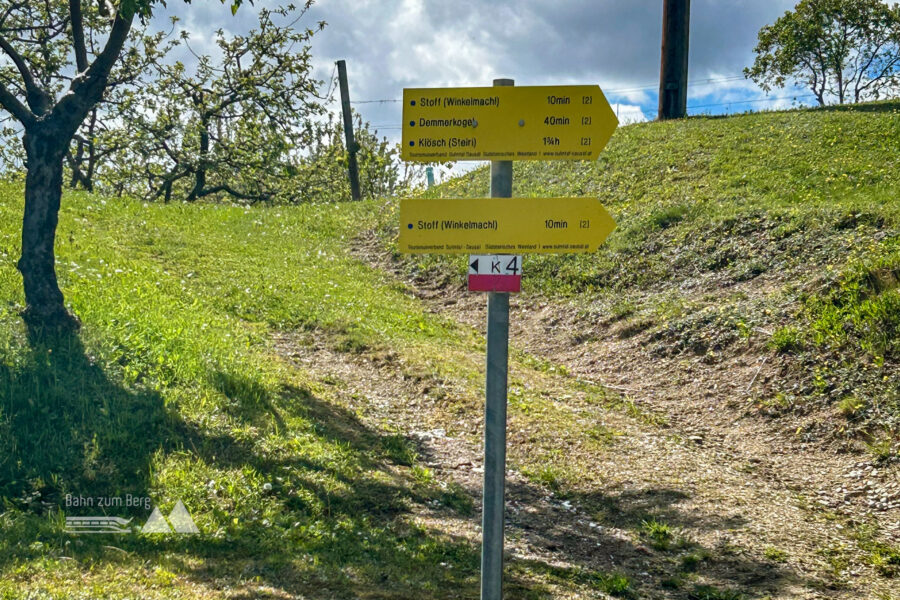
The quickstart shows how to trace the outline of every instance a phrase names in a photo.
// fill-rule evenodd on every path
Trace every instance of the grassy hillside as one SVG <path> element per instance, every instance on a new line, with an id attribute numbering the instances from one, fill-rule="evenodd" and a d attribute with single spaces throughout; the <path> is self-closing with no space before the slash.
<path id="1" fill-rule="evenodd" d="M 820 439 L 834 433 L 858 435 L 886 459 L 900 449 L 900 335 L 900 103 L 887 102 L 835 109 L 794 111 L 635 125 L 619 129 L 597 163 L 514 163 L 514 197 L 597 196 L 616 218 L 619 227 L 597 254 L 527 257 L 524 292 L 573 303 L 582 315 L 579 327 L 583 338 L 599 337 L 615 326 L 625 336 L 641 334 L 652 355 L 699 357 L 712 364 L 753 344 L 767 344 L 785 367 L 779 378 L 756 398 L 756 409 L 768 415 L 822 409 L 841 413 L 809 434 Z M 483 168 L 427 192 L 432 197 L 483 197 L 489 188 L 488 170 Z M 429 257 L 404 262 L 413 277 L 436 265 L 460 282 L 465 259 Z M 386 221 L 384 239 L 389 245 L 396 224 Z"/>
<path id="2" fill-rule="evenodd" d="M 8 184 L 0 190 L 0 420 L 0 598 L 450 598 L 477 595 L 479 547 L 474 531 L 476 492 L 425 465 L 408 418 L 373 413 L 373 406 L 392 406 L 411 393 L 414 402 L 452 400 L 456 424 L 442 422 L 419 409 L 413 418 L 454 433 L 478 429 L 458 417 L 478 419 L 484 341 L 468 328 L 425 309 L 397 280 L 350 257 L 349 244 L 357 234 L 374 226 L 378 203 L 250 209 L 211 205 L 151 205 L 84 194 L 66 194 L 60 222 L 57 271 L 68 302 L 84 323 L 80 334 L 62 337 L 27 331 L 18 315 L 24 304 L 17 271 L 22 189 Z M 522 597 L 629 591 L 629 577 L 586 564 L 563 568 L 534 558 L 512 563 L 508 588 Z M 186 505 L 202 534 L 191 538 L 174 534 L 74 535 L 65 533 L 64 517 L 106 515 L 135 519 L 130 525 L 143 525 L 155 505 L 167 516 L 179 499 Z M 546 364 L 520 355 L 514 380 L 538 393 L 554 375 Z M 292 358 L 304 353 L 335 366 L 347 356 L 369 363 L 355 374 L 323 374 Z M 387 402 L 366 386 L 378 364 L 399 370 L 383 392 Z M 510 459 L 535 472 L 553 449 L 549 444 Z M 571 429 L 572 414 L 541 425 Z M 94 507 L 69 505 L 67 498 L 95 498 Z M 125 506 L 127 497 L 149 498 L 148 504 Z M 524 413 L 553 401 L 544 395 Z M 109 497 L 122 499 L 123 505 L 101 505 Z M 598 402 L 605 402 L 602 390 L 588 392 Z"/>
<path id="3" fill-rule="evenodd" d="M 403 518 L 407 505 L 432 501 L 454 504 L 456 489 L 443 487 L 407 468 L 398 473 L 391 465 L 412 465 L 413 451 L 403 437 L 366 428 L 353 413 L 334 403 L 330 387 L 282 363 L 269 350 L 268 328 L 319 328 L 333 334 L 335 343 L 355 347 L 371 339 L 429 342 L 458 335 L 449 324 L 426 315 L 373 272 L 344 258 L 340 239 L 368 221 L 364 211 L 342 206 L 312 206 L 288 211 L 212 206 L 151 206 L 84 195 L 67 196 L 59 235 L 58 271 L 69 302 L 85 324 L 80 337 L 29 339 L 16 313 L 22 306 L 20 279 L 15 271 L 22 190 L 5 186 L 0 211 L 0 489 L 5 507 L 0 519 L 0 598 L 41 591 L 51 597 L 148 597 L 219 595 L 223 585 L 254 597 L 255 585 L 342 592 L 389 589 L 394 597 L 417 597 L 415 591 L 472 579 L 478 556 L 468 544 L 427 530 Z M 80 497 L 149 497 L 167 513 L 181 498 L 205 535 L 202 540 L 172 536 L 65 536 L 60 515 L 128 514 L 143 525 L 148 509 L 66 509 L 65 495 Z M 439 565 L 448 560 L 460 569 L 451 571 Z"/>
<path id="4" fill-rule="evenodd" d="M 58 274 L 68 302 L 85 324 L 79 334 L 60 338 L 26 330 L 17 314 L 24 303 L 17 271 L 22 189 L 3 184 L 0 197 L 0 598 L 477 598 L 478 591 L 480 471 L 483 368 L 483 298 L 458 293 L 463 260 L 434 258 L 397 262 L 413 279 L 398 278 L 365 242 L 374 229 L 388 247 L 397 209 L 390 201 L 281 207 L 146 204 L 76 193 L 64 197 L 58 240 Z M 508 599 L 591 598 L 899 598 L 900 553 L 889 516 L 828 507 L 816 501 L 814 484 L 756 457 L 729 452 L 695 435 L 626 386 L 603 386 L 575 373 L 555 355 L 556 309 L 574 311 L 571 352 L 589 356 L 591 339 L 636 339 L 659 359 L 723 365 L 742 348 L 761 348 L 783 367 L 754 396 L 754 410 L 774 415 L 840 405 L 846 425 L 864 437 L 874 457 L 863 480 L 873 491 L 890 479 L 897 410 L 897 172 L 900 114 L 888 103 L 853 112 L 817 111 L 623 127 L 598 164 L 516 164 L 516 195 L 600 195 L 621 224 L 604 250 L 591 256 L 529 257 L 521 306 L 541 305 L 551 323 L 535 333 L 551 346 L 541 355 L 514 335 L 510 369 L 506 591 Z M 202 534 L 71 535 L 64 531 L 65 516 L 107 514 L 146 522 L 150 506 L 67 507 L 66 497 L 128 497 L 148 498 L 166 514 L 182 499 Z M 484 170 L 430 191 L 432 195 L 478 196 L 487 188 Z M 785 452 L 805 478 L 812 463 L 830 478 L 840 466 L 791 446 Z M 429 294 L 416 286 L 434 267 L 444 283 Z"/>

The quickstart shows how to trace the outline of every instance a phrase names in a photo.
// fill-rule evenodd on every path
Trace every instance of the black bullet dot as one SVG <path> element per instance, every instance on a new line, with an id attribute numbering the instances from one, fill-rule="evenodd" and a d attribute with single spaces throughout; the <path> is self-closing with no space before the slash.
<path id="1" fill-rule="evenodd" d="M 408 224 L 408 229 L 413 229 L 413 224 L 409 223 L 411 224 Z"/>
<path id="2" fill-rule="evenodd" d="M 414 141 L 410 141 L 409 144 L 411 147 L 415 145 L 415 142 Z"/>
<path id="3" fill-rule="evenodd" d="M 410 126 L 413 127 L 415 126 L 415 121 L 410 121 Z"/>
<path id="4" fill-rule="evenodd" d="M 414 100 L 410 102 L 411 107 L 416 105 L 416 103 Z"/>

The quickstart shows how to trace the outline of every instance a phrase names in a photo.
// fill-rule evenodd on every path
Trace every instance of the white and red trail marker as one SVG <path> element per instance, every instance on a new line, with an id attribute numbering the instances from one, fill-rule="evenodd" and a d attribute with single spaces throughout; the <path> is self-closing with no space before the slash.
<path id="1" fill-rule="evenodd" d="M 468 290 L 478 292 L 520 292 L 522 275 L 522 255 L 470 255 L 468 271 Z"/>

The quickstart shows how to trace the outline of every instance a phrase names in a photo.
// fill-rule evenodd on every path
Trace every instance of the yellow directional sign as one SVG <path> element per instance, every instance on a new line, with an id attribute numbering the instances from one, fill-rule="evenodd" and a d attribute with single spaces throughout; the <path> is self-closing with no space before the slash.
<path id="1" fill-rule="evenodd" d="M 487 198 L 483 199 L 402 199 L 400 207 L 399 251 L 406 253 L 465 253 L 476 254 L 581 253 L 594 251 L 615 228 L 615 222 L 596 198 Z"/>
<path id="2" fill-rule="evenodd" d="M 570 86 L 506 86 L 463 88 L 404 88 L 403 103 L 402 157 L 406 161 L 437 162 L 456 160 L 595 160 L 619 123 L 598 85 L 574 85 Z"/>

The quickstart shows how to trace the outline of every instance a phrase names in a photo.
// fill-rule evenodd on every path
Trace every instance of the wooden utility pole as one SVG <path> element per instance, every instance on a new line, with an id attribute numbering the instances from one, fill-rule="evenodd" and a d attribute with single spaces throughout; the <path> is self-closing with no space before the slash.
<path id="1" fill-rule="evenodd" d="M 356 201 L 361 199 L 361 195 L 357 160 L 356 156 L 358 148 L 354 138 L 352 118 L 346 64 L 344 60 L 337 61 L 339 83 L 343 115 L 343 120 L 345 135 L 345 139 L 348 155 L 348 170 L 352 199 Z"/>
<path id="2" fill-rule="evenodd" d="M 689 51 L 690 0 L 663 0 L 663 13 L 662 46 L 658 118 L 661 120 L 683 118 L 687 116 L 688 60 Z"/>

